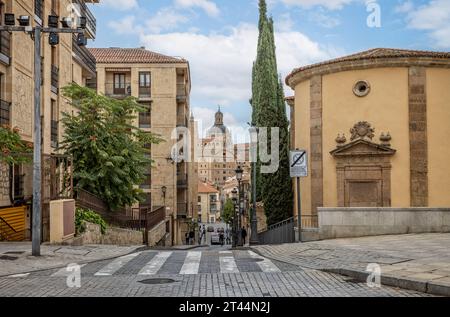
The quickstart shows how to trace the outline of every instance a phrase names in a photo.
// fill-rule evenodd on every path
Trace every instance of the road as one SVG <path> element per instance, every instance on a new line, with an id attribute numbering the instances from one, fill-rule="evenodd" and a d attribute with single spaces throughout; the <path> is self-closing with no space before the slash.
<path id="1" fill-rule="evenodd" d="M 66 269 L 56 269 L 0 278 L 0 296 L 40 296 L 49 297 L 70 296 L 155 297 L 288 297 L 323 296 L 354 297 L 367 296 L 377 297 L 386 296 L 425 296 L 425 294 L 386 287 L 378 288 L 369 288 L 366 284 L 353 281 L 341 276 L 313 270 L 305 270 L 295 266 L 265 259 L 249 250 L 232 250 L 218 246 L 197 249 L 190 251 L 158 251 L 152 250 L 134 253 L 120 258 L 87 264 L 81 268 L 81 287 L 67 287 L 68 273 Z"/>

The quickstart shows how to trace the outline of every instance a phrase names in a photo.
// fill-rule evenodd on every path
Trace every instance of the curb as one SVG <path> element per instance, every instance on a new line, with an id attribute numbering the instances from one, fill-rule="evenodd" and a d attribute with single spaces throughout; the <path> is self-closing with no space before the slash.
<path id="1" fill-rule="evenodd" d="M 101 258 L 102 259 L 88 260 L 80 261 L 76 264 L 86 264 L 95 263 L 103 261 L 116 259 L 120 257 L 139 252 L 145 251 L 144 247 L 138 247 L 136 249 L 126 253 L 109 257 Z M 29 274 L 38 272 L 42 272 L 50 270 L 59 269 L 63 269 L 61 268 L 67 267 L 68 264 L 64 265 L 60 265 L 52 267 L 45 268 L 28 271 L 17 272 L 15 273 L 10 274 L 0 275 L 0 278 L 3 278 L 18 275 L 25 274 Z"/>
<path id="2" fill-rule="evenodd" d="M 432 281 L 426 281 L 414 279 L 408 279 L 394 276 L 390 275 L 381 275 L 381 284 L 384 285 L 409 290 L 416 291 L 433 295 L 443 296 L 450 297 L 450 285 L 445 285 L 436 283 Z M 365 271 L 346 269 L 341 268 L 339 269 L 319 269 L 320 271 L 338 274 L 341 275 L 351 277 L 362 282 L 366 282 L 370 274 Z"/>
<path id="3" fill-rule="evenodd" d="M 450 284 L 446 285 L 435 283 L 437 282 L 401 278 L 390 275 L 381 275 L 381 282 L 382 285 L 420 292 L 433 295 L 448 297 L 450 297 Z M 261 256 L 268 258 L 272 260 L 292 265 L 295 265 L 301 268 L 312 269 L 319 271 L 341 275 L 350 277 L 362 282 L 366 282 L 370 272 L 340 268 L 332 269 L 326 269 L 314 268 L 307 266 L 303 266 L 296 263 L 288 262 L 281 259 L 277 259 L 272 255 L 269 256 L 264 254 L 258 250 L 252 248 L 253 251 Z"/>

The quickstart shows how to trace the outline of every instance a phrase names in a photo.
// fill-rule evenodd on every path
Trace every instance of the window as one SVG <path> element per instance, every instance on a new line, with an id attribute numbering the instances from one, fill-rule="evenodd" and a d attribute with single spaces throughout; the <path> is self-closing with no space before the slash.
<path id="1" fill-rule="evenodd" d="M 126 85 L 125 82 L 125 74 L 114 74 L 114 94 L 118 95 L 125 94 Z"/>
<path id="2" fill-rule="evenodd" d="M 200 204 L 202 200 L 201 197 L 202 196 L 198 196 L 198 201 Z"/>
<path id="3" fill-rule="evenodd" d="M 150 84 L 151 77 L 150 73 L 142 72 L 139 75 L 139 87 L 143 88 L 146 87 L 150 87 L 151 83 Z"/>
<path id="4" fill-rule="evenodd" d="M 354 94 L 359 97 L 363 97 L 367 96 L 370 92 L 371 88 L 370 84 L 366 81 L 362 80 L 363 81 L 358 81 L 355 85 L 353 89 Z"/>
<path id="5" fill-rule="evenodd" d="M 139 127 L 142 128 L 151 128 L 151 104 L 141 104 L 141 106 L 147 110 L 144 111 L 139 113 Z"/>
<path id="6" fill-rule="evenodd" d="M 59 126 L 58 118 L 59 120 L 57 103 L 55 100 L 51 100 L 51 146 L 54 148 L 58 148 L 58 144 Z"/>
<path id="7" fill-rule="evenodd" d="M 42 20 L 43 19 L 44 7 L 44 1 L 42 0 L 36 0 L 34 1 L 35 7 L 35 14 L 38 18 Z"/>
<path id="8" fill-rule="evenodd" d="M 0 125 L 4 124 L 9 125 L 10 123 L 10 112 L 11 104 L 3 99 L 5 99 L 3 92 L 4 80 L 4 76 L 1 72 L 0 75 Z"/>

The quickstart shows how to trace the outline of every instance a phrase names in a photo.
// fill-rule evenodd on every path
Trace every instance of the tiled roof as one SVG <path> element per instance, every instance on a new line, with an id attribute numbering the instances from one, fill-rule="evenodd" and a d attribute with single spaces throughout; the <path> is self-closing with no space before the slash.
<path id="1" fill-rule="evenodd" d="M 181 58 L 177 58 L 169 56 L 164 55 L 147 50 L 143 48 L 89 48 L 89 50 L 95 58 L 97 63 L 102 64 L 110 64 L 119 63 L 134 64 L 141 63 L 139 64 L 154 63 L 183 63 L 188 62 Z"/>
<path id="2" fill-rule="evenodd" d="M 286 83 L 293 76 L 297 73 L 319 67 L 343 62 L 363 60 L 373 60 L 387 58 L 421 58 L 444 59 L 450 59 L 450 52 L 423 51 L 413 50 L 396 49 L 384 48 L 377 48 L 338 58 L 315 64 L 309 65 L 302 67 L 294 69 L 288 77 L 287 76 Z"/>
<path id="3" fill-rule="evenodd" d="M 198 187 L 198 193 L 219 193 L 219 191 L 211 185 L 207 183 L 199 182 Z"/>

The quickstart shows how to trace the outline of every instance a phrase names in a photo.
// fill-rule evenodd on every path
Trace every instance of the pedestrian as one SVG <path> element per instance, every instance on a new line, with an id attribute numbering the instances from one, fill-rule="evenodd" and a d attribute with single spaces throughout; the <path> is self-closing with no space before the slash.
<path id="1" fill-rule="evenodd" d="M 223 231 L 219 231 L 219 239 L 221 246 L 224 246 L 224 233 Z"/>
<path id="2" fill-rule="evenodd" d="M 185 234 L 185 239 L 186 245 L 189 245 L 189 234 L 187 231 Z"/>
<path id="3" fill-rule="evenodd" d="M 241 235 L 243 242 L 244 246 L 246 243 L 247 232 L 245 228 L 245 227 L 242 227 L 241 231 Z"/>
<path id="4" fill-rule="evenodd" d="M 190 239 L 189 243 L 190 241 L 189 245 L 193 245 L 195 240 L 195 233 L 193 229 L 192 229 L 189 234 L 189 241 Z"/>
<path id="5" fill-rule="evenodd" d="M 231 239 L 230 230 L 228 227 L 226 230 L 226 242 L 227 244 L 231 244 Z"/>

